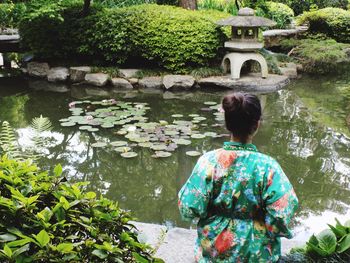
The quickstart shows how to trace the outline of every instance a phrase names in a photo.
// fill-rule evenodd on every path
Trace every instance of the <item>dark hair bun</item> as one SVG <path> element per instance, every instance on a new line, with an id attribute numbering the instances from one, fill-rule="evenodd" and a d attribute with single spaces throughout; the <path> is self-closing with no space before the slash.
<path id="1" fill-rule="evenodd" d="M 245 142 L 249 136 L 255 132 L 258 126 L 258 122 L 261 117 L 261 105 L 259 100 L 257 96 L 251 94 L 243 93 L 232 93 L 224 96 L 222 103 L 222 107 L 225 113 L 225 119 L 226 127 L 232 134 L 234 136 L 238 138 L 243 142 Z"/>
<path id="2" fill-rule="evenodd" d="M 239 111 L 241 110 L 244 103 L 244 94 L 240 93 L 232 93 L 234 94 L 230 94 L 224 97 L 222 104 L 222 106 L 225 112 L 232 112 Z"/>

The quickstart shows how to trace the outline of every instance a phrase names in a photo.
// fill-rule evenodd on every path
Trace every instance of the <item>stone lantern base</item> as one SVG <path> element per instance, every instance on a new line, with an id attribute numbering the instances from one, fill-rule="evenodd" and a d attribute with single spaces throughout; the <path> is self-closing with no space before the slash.
<path id="1" fill-rule="evenodd" d="M 225 73 L 231 72 L 231 78 L 234 79 L 239 79 L 240 77 L 241 69 L 243 65 L 245 62 L 250 60 L 257 61 L 260 65 L 262 78 L 267 78 L 268 74 L 268 68 L 267 63 L 265 59 L 261 54 L 253 52 L 245 53 L 236 52 L 232 53 L 229 53 L 224 56 L 222 63 L 222 67 Z"/>

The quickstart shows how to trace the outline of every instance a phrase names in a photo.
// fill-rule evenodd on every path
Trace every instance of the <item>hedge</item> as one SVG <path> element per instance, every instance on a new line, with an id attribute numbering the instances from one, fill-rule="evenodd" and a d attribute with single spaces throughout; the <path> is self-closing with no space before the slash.
<path id="1" fill-rule="evenodd" d="M 26 11 L 26 5 L 22 3 L 15 4 L 11 3 L 0 3 L 0 29 L 3 28 L 16 28 L 18 25 L 21 18 L 22 18 Z"/>
<path id="2" fill-rule="evenodd" d="M 259 8 L 257 10 L 257 15 L 263 16 L 273 20 L 277 23 L 277 28 L 285 28 L 289 26 L 293 20 L 294 16 L 294 12 L 289 6 L 282 3 L 278 3 L 270 1 L 265 2 L 265 12 L 263 9 Z"/>
<path id="3" fill-rule="evenodd" d="M 131 59 L 144 59 L 158 66 L 163 67 L 174 72 L 183 72 L 185 67 L 207 66 L 211 60 L 216 58 L 219 49 L 227 37 L 226 29 L 218 27 L 214 22 L 230 15 L 225 13 L 213 11 L 191 11 L 176 7 L 153 5 L 143 5 L 121 8 L 102 9 L 93 5 L 89 16 L 83 17 L 81 13 L 81 4 L 45 6 L 24 18 L 20 25 L 20 33 L 22 37 L 24 46 L 33 51 L 36 56 L 45 59 L 67 59 L 84 58 L 88 57 L 96 61 L 100 64 L 122 64 Z"/>
<path id="4" fill-rule="evenodd" d="M 310 26 L 310 31 L 314 33 L 322 33 L 340 42 L 346 43 L 350 43 L 350 11 L 345 10 L 338 8 L 326 8 L 314 11 L 306 12 L 298 18 L 298 24 L 308 23 Z"/>
<path id="5" fill-rule="evenodd" d="M 131 218 L 129 214 L 119 208 L 117 203 L 102 197 L 97 198 L 96 193 L 87 191 L 85 182 L 70 184 L 62 175 L 62 169 L 59 164 L 53 171 L 45 171 L 40 169 L 34 164 L 29 161 L 21 162 L 2 156 L 0 160 L 0 261 L 5 263 L 16 262 L 116 262 L 164 262 L 157 259 L 153 259 L 147 246 L 138 242 L 133 226 L 128 222 Z"/>

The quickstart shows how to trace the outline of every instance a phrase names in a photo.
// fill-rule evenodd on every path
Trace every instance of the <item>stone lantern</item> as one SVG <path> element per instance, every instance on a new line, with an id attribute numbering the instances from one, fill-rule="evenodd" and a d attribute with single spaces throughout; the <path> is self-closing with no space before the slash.
<path id="1" fill-rule="evenodd" d="M 266 78 L 268 75 L 268 70 L 267 63 L 264 57 L 260 53 L 256 52 L 263 47 L 263 43 L 259 42 L 258 37 L 260 27 L 268 27 L 276 25 L 274 21 L 261 17 L 254 16 L 254 10 L 250 8 L 243 8 L 238 11 L 238 16 L 229 17 L 229 18 L 218 21 L 217 24 L 223 26 L 232 26 L 232 32 L 231 39 L 224 44 L 225 48 L 231 52 L 224 56 L 222 63 L 223 70 L 226 74 L 230 70 L 232 79 L 239 79 L 242 67 L 245 62 L 253 60 L 259 63 L 261 68 L 262 78 Z"/>

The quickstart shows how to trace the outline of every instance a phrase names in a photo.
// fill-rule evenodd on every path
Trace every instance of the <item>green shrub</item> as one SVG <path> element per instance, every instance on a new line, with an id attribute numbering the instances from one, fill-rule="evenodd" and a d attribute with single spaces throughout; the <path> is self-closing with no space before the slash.
<path id="1" fill-rule="evenodd" d="M 134 9 L 136 16 L 133 17 L 132 30 L 133 43 L 140 56 L 146 59 L 156 62 L 158 65 L 175 72 L 183 73 L 186 67 L 194 67 L 208 65 L 209 61 L 217 56 L 219 47 L 223 46 L 223 42 L 226 37 L 221 29 L 214 23 L 213 19 L 218 20 L 219 15 L 213 17 L 213 12 L 198 12 L 186 10 L 180 8 L 165 6 L 144 5 Z M 227 14 L 221 13 L 220 18 L 227 17 Z"/>
<path id="2" fill-rule="evenodd" d="M 219 48 L 223 46 L 223 42 L 227 37 L 222 30 L 214 23 L 230 14 L 214 11 L 191 11 L 176 7 L 153 5 L 142 5 L 123 8 L 103 9 L 94 8 L 86 18 L 81 15 L 81 4 L 60 5 L 50 4 L 34 11 L 23 20 L 20 26 L 20 31 L 24 44 L 38 56 L 47 59 L 53 58 L 68 59 L 87 56 L 104 64 L 122 64 L 131 59 L 143 59 L 156 65 L 175 72 L 184 72 L 184 67 L 191 67 L 204 66 L 217 56 Z"/>
<path id="3" fill-rule="evenodd" d="M 145 4 L 156 3 L 156 0 L 96 0 L 93 2 L 98 3 L 105 7 L 112 8 L 117 8 L 130 6 L 135 5 Z"/>
<path id="4" fill-rule="evenodd" d="M 18 26 L 19 22 L 24 15 L 26 11 L 26 5 L 22 3 L 15 4 L 11 3 L 5 3 L 1 4 L 0 2 L 0 29 L 3 28 L 15 28 Z"/>
<path id="5" fill-rule="evenodd" d="M 284 4 L 269 1 L 265 3 L 267 12 L 260 8 L 257 9 L 257 15 L 263 16 L 275 21 L 277 24 L 276 28 L 285 28 L 289 26 L 293 20 L 294 16 L 294 11 L 288 6 Z"/>
<path id="6" fill-rule="evenodd" d="M 331 73 L 340 72 L 349 70 L 350 66 L 350 57 L 348 53 L 350 48 L 350 45 L 341 43 L 337 43 L 334 39 L 310 38 L 307 39 L 295 40 L 296 39 L 284 40 L 281 43 L 282 47 L 286 49 L 293 49 L 292 56 L 296 58 L 303 66 L 303 70 L 309 73 L 324 74 Z"/>
<path id="7" fill-rule="evenodd" d="M 43 171 L 30 162 L 21 162 L 9 159 L 4 155 L 0 160 L 0 262 L 154 262 L 146 246 L 138 242 L 133 226 L 129 223 L 130 215 L 118 207 L 117 203 L 102 197 L 97 198 L 95 192 L 89 192 L 85 190 L 87 183 L 79 183 L 71 184 L 66 182 L 65 178 L 61 176 L 62 170 L 61 166 L 56 166 L 53 172 Z"/>
<path id="8" fill-rule="evenodd" d="M 310 31 L 314 33 L 323 33 L 330 37 L 335 39 L 339 42 L 350 43 L 350 11 L 345 10 L 337 8 L 326 8 L 322 9 L 308 12 L 306 12 L 298 18 L 298 24 L 308 23 L 310 26 Z"/>

